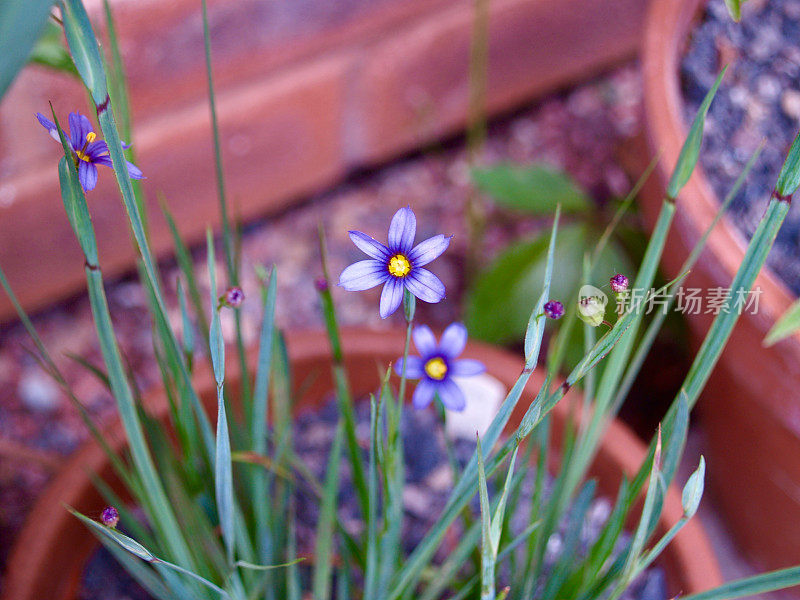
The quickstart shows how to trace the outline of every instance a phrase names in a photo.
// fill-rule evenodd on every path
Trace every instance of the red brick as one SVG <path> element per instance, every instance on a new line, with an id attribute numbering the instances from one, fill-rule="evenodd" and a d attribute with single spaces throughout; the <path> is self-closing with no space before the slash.
<path id="1" fill-rule="evenodd" d="M 313 192 L 344 173 L 340 143 L 345 71 L 350 60 L 345 56 L 331 58 L 220 94 L 218 101 L 228 195 L 237 212 L 245 219 L 284 207 L 292 198 Z M 53 142 L 53 155 L 41 160 L 36 169 L 1 186 L 8 205 L 0 207 L 0 260 L 18 296 L 27 309 L 34 309 L 83 286 L 83 260 L 64 213 L 59 193 L 56 168 L 58 146 Z M 218 223 L 218 208 L 208 106 L 199 104 L 189 109 L 154 120 L 140 129 L 137 138 L 152 223 L 153 250 L 162 255 L 171 249 L 170 238 L 156 202 L 157 193 L 163 193 L 184 235 L 191 242 L 201 238 L 207 226 Z M 100 248 L 101 266 L 106 274 L 117 274 L 132 264 L 135 257 L 126 228 L 124 211 L 112 173 L 101 167 L 100 184 L 87 195 Z M 3 295 L 0 301 L 0 313 L 9 315 L 10 303 Z"/>
<path id="2" fill-rule="evenodd" d="M 364 124 L 360 140 L 364 146 L 348 145 L 351 161 L 378 162 L 441 136 L 457 132 L 466 123 L 468 103 L 468 70 L 473 13 L 469 5 L 461 4 L 415 26 L 399 32 L 366 53 L 368 61 L 359 80 L 360 88 L 356 108 Z M 490 3 L 490 59 L 487 103 L 490 114 L 506 110 L 537 95 L 560 86 L 630 54 L 638 45 L 645 4 L 642 0 L 565 0 L 555 3 L 550 0 L 495 0 Z"/>
<path id="3" fill-rule="evenodd" d="M 210 2 L 226 178 L 230 197 L 244 220 L 270 213 L 342 179 L 350 169 L 384 161 L 464 127 L 468 94 L 467 70 L 472 23 L 472 6 L 459 0 L 420 0 L 379 3 L 350 22 L 272 46 L 259 38 L 257 29 L 233 27 L 260 5 L 253 0 L 240 3 L 220 0 Z M 153 248 L 163 255 L 171 248 L 154 199 L 163 191 L 184 235 L 195 241 L 218 217 L 198 3 L 182 0 L 143 9 L 127 2 L 118 9 L 121 45 L 128 56 L 137 150 L 153 217 Z M 21 74 L 0 109 L 0 262 L 24 304 L 30 311 L 83 288 L 82 259 L 63 212 L 55 174 L 59 146 L 47 139 L 32 113 L 47 110 L 47 99 L 53 99 L 59 116 L 86 103 L 79 83 L 32 67 Z M 643 0 L 561 0 L 491 0 L 489 114 L 496 114 L 629 54 L 638 46 Z M 89 200 L 100 243 L 101 264 L 108 275 L 119 274 L 135 263 L 118 189 L 107 171 Z M 13 315 L 9 301 L 0 294 L 0 320 Z"/>

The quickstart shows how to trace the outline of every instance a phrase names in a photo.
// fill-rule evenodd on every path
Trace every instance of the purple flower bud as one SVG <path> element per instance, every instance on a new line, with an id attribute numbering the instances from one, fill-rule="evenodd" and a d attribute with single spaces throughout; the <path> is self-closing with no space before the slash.
<path id="1" fill-rule="evenodd" d="M 619 273 L 610 278 L 610 287 L 614 293 L 622 293 L 628 290 L 629 282 L 628 278 L 624 275 Z"/>
<path id="2" fill-rule="evenodd" d="M 320 277 L 315 280 L 315 287 L 318 292 L 324 292 L 328 290 L 329 286 L 327 281 L 324 277 Z"/>
<path id="3" fill-rule="evenodd" d="M 556 320 L 562 317 L 565 311 L 562 303 L 558 301 L 548 301 L 543 307 L 545 315 L 549 318 Z"/>
<path id="4" fill-rule="evenodd" d="M 112 528 L 116 528 L 119 521 L 119 515 L 117 509 L 112 506 L 107 506 L 109 507 L 104 508 L 101 514 L 101 522 L 106 526 Z"/>
<path id="5" fill-rule="evenodd" d="M 236 308 L 240 307 L 243 302 L 245 298 L 243 291 L 240 287 L 230 287 L 225 293 L 224 300 L 225 304 L 226 304 L 232 308 Z"/>

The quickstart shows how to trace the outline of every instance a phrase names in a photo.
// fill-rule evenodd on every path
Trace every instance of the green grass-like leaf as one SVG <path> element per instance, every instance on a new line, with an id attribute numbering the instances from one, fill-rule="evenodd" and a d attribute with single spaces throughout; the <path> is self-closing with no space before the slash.
<path id="1" fill-rule="evenodd" d="M 714 84 L 705 97 L 696 115 L 680 153 L 678 160 L 671 177 L 667 189 L 668 198 L 675 199 L 688 181 L 697 163 L 701 147 L 706 116 L 727 68 L 723 67 Z"/>
<path id="2" fill-rule="evenodd" d="M 781 317 L 773 326 L 768 333 L 764 341 L 764 346 L 771 346 L 778 342 L 791 336 L 800 330 L 800 300 L 797 300 Z"/>
<path id="3" fill-rule="evenodd" d="M 336 515 L 336 502 L 340 483 L 339 472 L 344 436 L 344 425 L 340 419 L 334 438 L 329 457 L 323 497 L 321 501 L 319 519 L 317 524 L 316 535 L 315 553 L 316 561 L 313 576 L 313 600 L 327 600 L 331 597 L 332 585 L 332 577 L 333 544 Z"/>
<path id="4" fill-rule="evenodd" d="M 725 3 L 733 19 L 738 22 L 741 18 L 741 10 L 742 4 L 747 0 L 725 0 Z"/>
<path id="5" fill-rule="evenodd" d="M 63 42 L 61 29 L 55 22 L 47 20 L 41 35 L 32 49 L 29 59 L 31 63 L 47 67 L 56 71 L 67 73 L 71 75 L 78 75 L 77 70 L 68 51 Z"/>
<path id="6" fill-rule="evenodd" d="M 493 549 L 494 544 L 492 538 L 492 517 L 489 503 L 486 477 L 483 458 L 483 451 L 478 437 L 476 455 L 478 459 L 478 488 L 481 512 L 481 600 L 495 600 L 495 553 Z"/>
<path id="7" fill-rule="evenodd" d="M 210 352 L 217 390 L 218 408 L 216 437 L 214 478 L 217 509 L 229 563 L 233 563 L 235 544 L 233 480 L 230 435 L 223 389 L 225 373 L 225 347 L 220 325 L 220 311 L 217 296 L 215 258 L 214 247 L 211 232 L 207 231 L 208 266 L 210 283 L 210 296 L 212 315 L 210 333 Z"/>
<path id="8" fill-rule="evenodd" d="M 587 193 L 582 189 L 564 172 L 545 165 L 519 166 L 504 164 L 486 168 L 472 170 L 474 184 L 482 191 L 488 194 L 496 202 L 504 207 L 535 215 L 552 215 L 559 205 L 564 213 L 583 212 L 591 210 L 594 205 Z"/>
<path id="9" fill-rule="evenodd" d="M 4 0 L 0 5 L 0 99 L 5 94 L 17 74 L 27 61 L 34 46 L 41 36 L 47 22 L 53 0 Z"/>

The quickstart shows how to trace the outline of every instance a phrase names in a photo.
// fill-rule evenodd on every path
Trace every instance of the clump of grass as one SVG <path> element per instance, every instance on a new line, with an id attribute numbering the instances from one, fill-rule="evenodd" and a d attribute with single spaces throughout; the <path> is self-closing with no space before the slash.
<path id="1" fill-rule="evenodd" d="M 689 416 L 739 316 L 735 310 L 722 310 L 716 317 L 636 476 L 620 486 L 613 512 L 587 553 L 565 551 L 552 568 L 544 568 L 547 542 L 568 514 L 573 533 L 584 517 L 595 491 L 586 475 L 606 427 L 625 398 L 664 318 L 660 311 L 647 322 L 639 299 L 608 328 L 595 318 L 583 323 L 584 356 L 561 383 L 558 379 L 571 330 L 579 326 L 576 307 L 570 306 L 554 334 L 554 352 L 540 361 L 544 332 L 566 309 L 550 295 L 560 214 L 557 210 L 549 239 L 540 296 L 532 306 L 524 341 L 524 366 L 466 465 L 458 470 L 448 501 L 423 539 L 407 557 L 400 552 L 405 478 L 400 420 L 410 378 L 420 378 L 414 400 L 437 398 L 452 409 L 460 406 L 458 393 L 447 387 L 462 340 L 442 340 L 434 353 L 423 328 L 415 328 L 417 298 L 431 302 L 442 299 L 424 265 L 447 247 L 438 237 L 416 246 L 408 209 L 399 210 L 390 228 L 388 248 L 362 234 L 353 238 L 380 268 L 357 263 L 339 281 L 352 289 L 384 283 L 383 317 L 402 306 L 407 336 L 396 389 L 386 364 L 381 390 L 370 401 L 370 438 L 366 456 L 358 444 L 352 399 L 321 232 L 320 241 L 324 278 L 317 284 L 328 333 L 339 417 L 324 481 L 317 481 L 296 455 L 293 444 L 291 375 L 284 334 L 276 328 L 277 274 L 273 267 L 260 290 L 245 291 L 264 308 L 254 372 L 249 369 L 238 316 L 233 345 L 241 367 L 239 393 L 234 397 L 227 388 L 221 312 L 236 311 L 241 302 L 236 231 L 229 220 L 216 122 L 208 27 L 203 3 L 205 44 L 214 132 L 226 276 L 232 288 L 220 296 L 213 235 L 207 234 L 210 297 L 204 305 L 184 244 L 175 232 L 175 246 L 182 272 L 177 288 L 183 335 L 171 328 L 161 276 L 149 246 L 142 191 L 132 185 L 114 110 L 127 106 L 118 51 L 114 50 L 111 78 L 81 0 L 64 0 L 59 10 L 74 64 L 93 100 L 140 260 L 140 278 L 149 302 L 155 356 L 170 405 L 170 426 L 151 419 L 131 382 L 120 352 L 107 302 L 90 212 L 78 174 L 76 156 L 52 110 L 64 154 L 58 166 L 64 208 L 85 256 L 87 286 L 105 369 L 102 375 L 116 401 L 129 443 L 126 454 L 116 454 L 86 416 L 87 423 L 145 518 L 141 523 L 104 482 L 97 485 L 114 509 L 100 523 L 74 512 L 154 598 L 300 599 L 361 598 L 388 600 L 452 598 L 617 599 L 696 513 L 703 494 L 704 460 L 683 487 L 683 516 L 659 539 L 655 532 L 685 444 Z M 633 289 L 651 289 L 676 209 L 675 201 L 697 163 L 705 117 L 722 73 L 692 125 L 641 263 L 631 279 Z M 750 290 L 800 182 L 800 136 L 791 149 L 767 209 L 730 288 Z M 567 423 L 562 461 L 549 494 L 541 492 L 553 435 L 549 412 L 579 384 L 587 401 L 584 421 Z M 311 579 L 302 580 L 298 568 L 295 496 L 299 479 L 305 479 L 320 497 Z M 739 597 L 800 583 L 799 567 L 734 582 L 689 598 L 708 600 Z M 363 532 L 348 532 L 336 517 L 342 462 L 349 466 L 364 525 Z M 209 355 L 216 384 L 217 416 L 213 425 L 191 380 L 201 354 Z M 34 340 L 44 367 L 86 412 L 49 355 L 0 271 L 0 279 Z M 508 423 L 535 369 L 543 369 L 547 376 L 517 427 L 508 432 Z M 449 529 L 458 523 L 464 531 L 443 563 L 433 560 Z M 535 460 L 538 484 L 531 499 L 519 492 L 525 470 Z M 690 271 L 705 242 L 706 232 L 681 272 Z M 599 253 L 587 254 L 583 274 L 592 275 Z M 631 538 L 619 547 L 624 522 L 634 522 Z M 509 518 L 524 511 L 530 516 L 521 529 Z M 481 514 L 473 515 L 468 504 L 478 494 Z M 498 592 L 499 565 L 511 564 Z M 680 278 L 663 289 L 672 302 Z M 429 398 L 419 386 L 438 384 Z M 614 218 L 602 240 L 608 238 L 619 220 Z M 412 337 L 422 357 L 411 356 Z M 197 323 L 204 333 L 198 340 L 192 332 Z M 605 367 L 598 377 L 593 369 L 602 362 Z M 642 511 L 634 507 L 644 494 Z M 116 530 L 117 520 L 129 535 Z"/>

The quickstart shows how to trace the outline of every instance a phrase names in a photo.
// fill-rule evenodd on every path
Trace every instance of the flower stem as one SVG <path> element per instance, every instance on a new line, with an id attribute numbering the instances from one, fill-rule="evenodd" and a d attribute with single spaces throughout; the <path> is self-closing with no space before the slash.
<path id="1" fill-rule="evenodd" d="M 410 350 L 410 345 L 413 322 L 415 314 L 416 300 L 415 296 L 405 289 L 404 294 L 404 312 L 407 324 L 406 335 L 403 358 L 403 367 L 401 373 L 401 378 L 398 399 L 398 417 L 402 409 L 405 399 L 406 385 L 407 380 L 406 375 L 406 365 Z"/>

